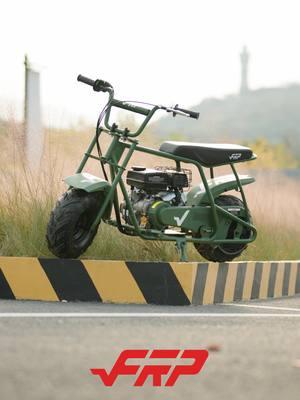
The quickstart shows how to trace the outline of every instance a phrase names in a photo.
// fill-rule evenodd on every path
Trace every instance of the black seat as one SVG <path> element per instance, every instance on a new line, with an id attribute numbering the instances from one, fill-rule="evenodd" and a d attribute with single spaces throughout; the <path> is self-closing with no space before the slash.
<path id="1" fill-rule="evenodd" d="M 161 151 L 168 153 L 197 161 L 202 165 L 207 167 L 211 167 L 226 164 L 248 160 L 254 155 L 250 148 L 238 145 L 226 144 L 209 144 L 197 143 L 168 141 L 162 143 L 160 147 Z"/>

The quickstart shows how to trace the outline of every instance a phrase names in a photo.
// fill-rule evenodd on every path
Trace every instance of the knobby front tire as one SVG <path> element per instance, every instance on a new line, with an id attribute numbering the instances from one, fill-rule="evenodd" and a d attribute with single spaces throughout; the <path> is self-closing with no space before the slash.
<path id="1" fill-rule="evenodd" d="M 60 258 L 76 258 L 83 254 L 91 244 L 97 232 L 99 224 L 94 230 L 90 229 L 101 206 L 101 198 L 102 194 L 98 192 L 92 193 L 88 193 L 82 190 L 76 189 L 70 189 L 58 200 L 50 215 L 46 236 L 49 250 L 55 255 Z"/>

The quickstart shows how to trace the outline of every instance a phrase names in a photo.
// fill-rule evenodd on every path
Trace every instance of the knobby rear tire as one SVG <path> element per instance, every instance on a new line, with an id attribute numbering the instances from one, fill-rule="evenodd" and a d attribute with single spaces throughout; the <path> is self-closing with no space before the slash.
<path id="1" fill-rule="evenodd" d="M 231 261 L 241 255 L 243 251 L 247 248 L 247 244 L 227 244 L 213 245 L 209 244 L 193 243 L 196 249 L 202 257 L 209 261 L 216 262 L 224 262 Z M 244 203 L 238 198 L 234 196 L 230 195 L 221 195 L 215 199 L 215 203 L 220 206 L 227 206 L 244 207 Z M 232 222 L 228 229 L 227 238 L 232 240 L 236 223 Z M 244 228 L 241 235 L 241 238 L 249 238 L 251 234 L 251 230 Z M 252 222 L 250 214 L 250 223 Z"/>
<path id="2" fill-rule="evenodd" d="M 49 250 L 56 256 L 60 258 L 76 258 L 83 254 L 91 244 L 97 232 L 99 224 L 92 230 L 90 229 L 101 206 L 101 198 L 102 194 L 98 192 L 94 193 L 88 193 L 82 190 L 76 189 L 70 189 L 58 200 L 50 215 L 46 237 Z"/>

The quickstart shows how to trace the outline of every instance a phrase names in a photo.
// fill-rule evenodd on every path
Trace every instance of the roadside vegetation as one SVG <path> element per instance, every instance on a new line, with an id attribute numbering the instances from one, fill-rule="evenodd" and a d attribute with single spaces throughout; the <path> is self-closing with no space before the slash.
<path id="1" fill-rule="evenodd" d="M 0 143 L 2 150 L 0 172 L 1 195 L 0 200 L 0 255 L 5 256 L 26 256 L 53 257 L 46 246 L 45 233 L 50 211 L 59 195 L 66 189 L 62 181 L 63 177 L 74 172 L 91 137 L 87 130 L 49 130 L 46 136 L 45 153 L 40 170 L 36 173 L 29 171 L 25 164 L 21 131 L 18 125 L 11 121 L 8 130 L 0 135 Z M 300 181 L 286 178 L 278 173 L 278 168 L 297 166 L 296 160 L 292 160 L 284 147 L 277 148 L 258 141 L 254 145 L 254 149 L 263 160 L 271 160 L 269 164 L 261 165 L 263 161 L 240 166 L 243 173 L 258 166 L 260 170 L 256 171 L 257 183 L 246 188 L 247 197 L 258 232 L 258 238 L 243 254 L 239 260 L 284 260 L 300 259 L 300 209 L 299 205 L 300 191 Z M 108 259 L 177 261 L 178 257 L 174 244 L 168 243 L 146 241 L 122 235 L 115 229 L 101 223 L 99 231 L 93 244 L 84 255 L 83 258 Z M 202 259 L 190 243 L 188 250 L 190 261 L 197 261 Z M 153 165 L 154 159 L 143 159 L 144 155 L 137 155 L 133 163 L 140 164 Z M 99 165 L 95 162 L 88 167 L 90 173 L 100 174 Z M 145 138 L 147 146 L 156 141 L 148 133 Z M 198 179 L 194 173 L 194 183 Z"/>

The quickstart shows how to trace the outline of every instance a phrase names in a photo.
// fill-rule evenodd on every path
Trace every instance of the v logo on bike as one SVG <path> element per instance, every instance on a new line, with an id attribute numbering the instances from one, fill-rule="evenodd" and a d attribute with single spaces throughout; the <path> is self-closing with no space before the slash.
<path id="1" fill-rule="evenodd" d="M 174 219 L 177 224 L 178 227 L 179 225 L 179 228 L 187 217 L 190 211 L 188 210 L 186 211 L 185 212 L 181 218 L 179 217 L 174 217 Z"/>

